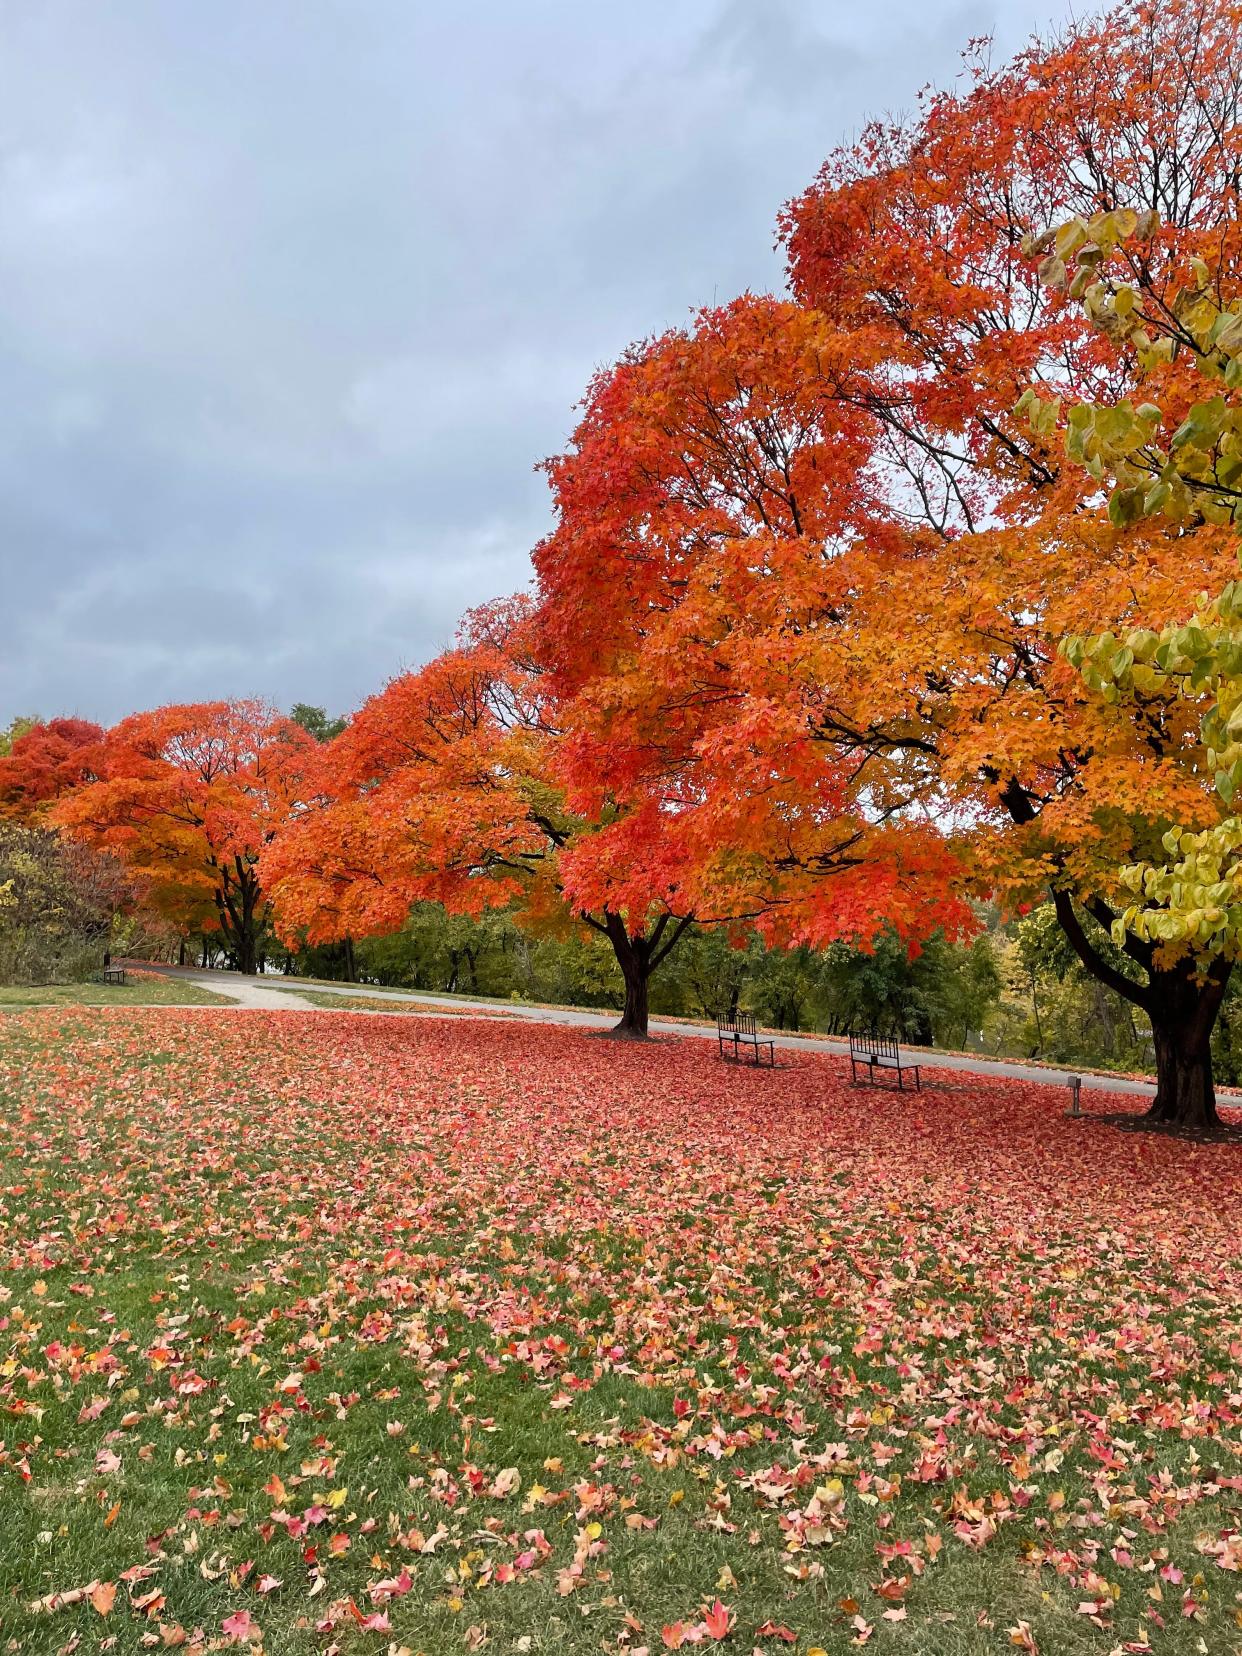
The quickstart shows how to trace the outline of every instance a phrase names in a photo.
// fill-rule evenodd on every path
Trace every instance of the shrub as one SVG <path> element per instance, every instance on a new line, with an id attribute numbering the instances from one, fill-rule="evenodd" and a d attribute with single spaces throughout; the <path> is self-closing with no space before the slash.
<path id="1" fill-rule="evenodd" d="M 0 823 L 0 982 L 28 984 L 80 981 L 99 967 L 108 944 L 115 914 L 133 901 L 134 892 L 118 862 L 48 831 Z"/>

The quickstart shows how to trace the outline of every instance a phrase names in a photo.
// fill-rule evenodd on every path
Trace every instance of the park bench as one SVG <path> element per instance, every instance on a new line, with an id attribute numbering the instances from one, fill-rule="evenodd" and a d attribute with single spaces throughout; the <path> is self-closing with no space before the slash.
<path id="1" fill-rule="evenodd" d="M 755 1066 L 760 1066 L 762 1049 L 766 1048 L 769 1054 L 768 1062 L 771 1067 L 775 1067 L 775 1042 L 759 1036 L 754 1015 L 741 1012 L 717 1017 L 718 1055 L 740 1061 L 743 1049 L 753 1049 Z M 726 1051 L 727 1045 L 732 1051 Z"/>
<path id="2" fill-rule="evenodd" d="M 108 964 L 101 969 L 100 980 L 103 984 L 125 985 L 127 981 L 126 967 Z"/>
<path id="3" fill-rule="evenodd" d="M 858 1084 L 858 1066 L 863 1066 L 874 1085 L 878 1069 L 890 1069 L 896 1072 L 899 1088 L 904 1092 L 904 1075 L 913 1074 L 916 1093 L 921 1091 L 920 1066 L 903 1061 L 899 1044 L 895 1038 L 881 1036 L 875 1033 L 861 1034 L 851 1031 L 849 1037 L 849 1048 L 852 1084 Z"/>

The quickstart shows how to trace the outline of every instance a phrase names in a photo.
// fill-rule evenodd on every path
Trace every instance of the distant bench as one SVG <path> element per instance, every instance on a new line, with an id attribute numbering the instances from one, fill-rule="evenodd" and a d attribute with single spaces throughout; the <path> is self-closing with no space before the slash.
<path id="1" fill-rule="evenodd" d="M 916 1092 L 921 1092 L 920 1066 L 902 1060 L 899 1043 L 894 1039 L 873 1034 L 857 1034 L 851 1031 L 849 1038 L 849 1049 L 852 1083 L 857 1085 L 859 1065 L 865 1069 L 871 1082 L 875 1084 L 877 1069 L 893 1069 L 897 1075 L 899 1090 L 904 1091 L 904 1076 L 912 1073 Z"/>
<path id="2" fill-rule="evenodd" d="M 739 1061 L 744 1048 L 753 1050 L 755 1066 L 760 1066 L 762 1049 L 766 1048 L 769 1054 L 768 1065 L 775 1068 L 775 1042 L 758 1035 L 756 1019 L 752 1014 L 737 1013 L 717 1018 L 718 1052 L 721 1057 L 727 1056 Z M 732 1048 L 731 1052 L 726 1052 L 727 1045 Z"/>
<path id="3" fill-rule="evenodd" d="M 103 967 L 100 974 L 100 981 L 105 984 L 120 985 L 125 985 L 127 981 L 126 967 L 109 964 Z"/>

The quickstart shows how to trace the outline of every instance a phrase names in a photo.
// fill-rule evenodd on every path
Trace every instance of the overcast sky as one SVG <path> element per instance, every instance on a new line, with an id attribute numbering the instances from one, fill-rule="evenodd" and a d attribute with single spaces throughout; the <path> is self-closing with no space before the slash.
<path id="1" fill-rule="evenodd" d="M 17 714 L 74 712 L 104 720 L 162 702 L 247 693 L 345 710 L 449 641 L 463 609 L 525 583 L 529 549 L 548 524 L 546 489 L 533 463 L 564 445 L 587 376 L 636 338 L 685 319 L 693 305 L 781 284 L 772 231 L 777 210 L 870 112 L 908 110 L 925 81 L 949 82 L 967 37 L 991 32 L 1005 54 L 1068 5 L 1044 0 L 423 0 L 0 0 L 0 726 Z"/>

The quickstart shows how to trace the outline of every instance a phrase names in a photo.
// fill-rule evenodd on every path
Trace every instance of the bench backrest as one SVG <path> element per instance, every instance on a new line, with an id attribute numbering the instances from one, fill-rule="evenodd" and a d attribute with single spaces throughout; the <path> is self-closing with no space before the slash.
<path id="1" fill-rule="evenodd" d="M 849 1038 L 851 1055 L 857 1055 L 897 1060 L 900 1056 L 899 1042 L 894 1038 L 882 1036 L 875 1032 L 860 1033 L 851 1030 Z"/>
<path id="2" fill-rule="evenodd" d="M 739 1012 L 727 1015 L 718 1015 L 717 1026 L 719 1034 L 734 1034 L 754 1037 L 757 1033 L 757 1024 L 755 1015 Z"/>

